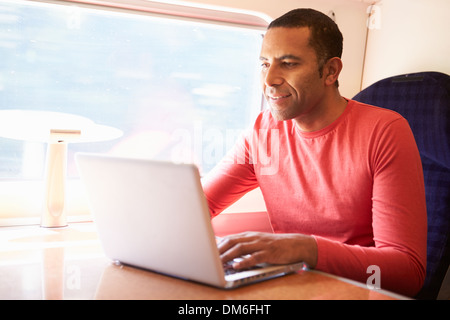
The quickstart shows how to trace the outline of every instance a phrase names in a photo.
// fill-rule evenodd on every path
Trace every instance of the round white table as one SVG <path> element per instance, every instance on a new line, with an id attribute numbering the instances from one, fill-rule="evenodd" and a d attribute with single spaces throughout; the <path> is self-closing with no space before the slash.
<path id="1" fill-rule="evenodd" d="M 123 135 L 121 130 L 108 126 L 98 124 L 87 118 L 77 115 L 56 112 L 27 110 L 0 110 L 0 137 L 28 141 L 48 143 L 45 170 L 45 187 L 44 202 L 41 220 L 41 227 L 62 227 L 67 226 L 66 209 L 66 196 L 67 147 L 68 143 L 95 142 L 117 139 Z"/>

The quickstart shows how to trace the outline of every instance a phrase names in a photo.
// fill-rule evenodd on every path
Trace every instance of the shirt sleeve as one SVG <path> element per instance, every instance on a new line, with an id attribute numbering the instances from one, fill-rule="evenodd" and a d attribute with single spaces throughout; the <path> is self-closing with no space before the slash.
<path id="1" fill-rule="evenodd" d="M 202 181 L 204 191 L 209 207 L 211 217 L 218 215 L 229 206 L 238 200 L 246 193 L 258 187 L 258 183 L 254 171 L 250 155 L 248 137 L 244 133 L 234 147 L 206 177 Z"/>
<path id="2" fill-rule="evenodd" d="M 320 237 L 315 237 L 318 245 L 318 258 L 316 269 L 353 279 L 366 283 L 372 273 L 367 269 L 371 266 L 378 266 L 381 287 L 410 296 L 414 295 L 421 289 L 425 277 L 426 263 L 426 248 L 427 226 L 425 194 L 421 161 L 413 135 L 405 119 L 397 119 L 390 124 L 373 144 L 372 148 L 371 165 L 373 173 L 372 216 L 373 235 L 375 247 L 366 247 L 345 244 Z"/>

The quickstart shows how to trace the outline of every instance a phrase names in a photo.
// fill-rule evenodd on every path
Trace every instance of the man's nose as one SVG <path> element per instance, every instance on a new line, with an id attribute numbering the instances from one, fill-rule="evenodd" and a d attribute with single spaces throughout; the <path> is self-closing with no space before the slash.
<path id="1" fill-rule="evenodd" d="M 266 71 L 264 73 L 264 81 L 265 85 L 270 87 L 277 86 L 281 85 L 282 84 L 284 80 L 281 74 L 279 69 L 275 66 L 269 66 L 271 67 L 267 67 Z"/>

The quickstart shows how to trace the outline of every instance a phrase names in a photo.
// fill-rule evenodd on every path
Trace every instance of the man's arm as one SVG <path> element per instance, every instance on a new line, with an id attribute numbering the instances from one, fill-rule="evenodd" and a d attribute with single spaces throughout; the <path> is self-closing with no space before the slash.
<path id="1" fill-rule="evenodd" d="M 225 209 L 241 198 L 245 194 L 259 186 L 252 166 L 249 159 L 249 147 L 244 135 L 243 135 L 231 151 L 225 157 L 202 181 L 203 189 L 207 200 L 211 215 L 213 217 L 219 214 Z"/>
<path id="2" fill-rule="evenodd" d="M 376 266 L 380 269 L 381 287 L 390 290 L 411 296 L 415 295 L 422 287 L 426 271 L 427 218 L 423 174 L 420 157 L 413 135 L 405 119 L 398 119 L 390 124 L 379 138 L 378 144 L 373 149 L 374 156 L 370 159 L 373 172 L 372 211 L 372 222 L 374 247 L 364 247 L 340 243 L 323 238 L 316 237 L 318 248 L 318 258 L 316 268 L 328 272 L 366 283 L 368 277 L 367 270 L 369 266 Z"/>

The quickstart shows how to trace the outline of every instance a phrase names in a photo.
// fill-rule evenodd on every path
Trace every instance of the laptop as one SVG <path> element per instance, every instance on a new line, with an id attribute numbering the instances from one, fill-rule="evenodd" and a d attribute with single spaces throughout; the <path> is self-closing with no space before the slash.
<path id="1" fill-rule="evenodd" d="M 295 272 L 304 267 L 303 263 L 284 265 L 263 265 L 248 270 L 228 273 L 221 262 L 206 200 L 204 196 L 198 169 L 195 165 L 148 160 L 117 157 L 88 153 L 77 153 L 75 157 L 83 185 L 84 184 L 101 243 L 106 256 L 114 261 L 170 276 L 227 289 Z"/>

